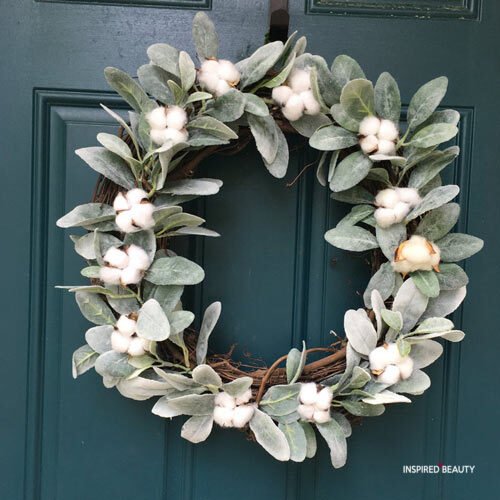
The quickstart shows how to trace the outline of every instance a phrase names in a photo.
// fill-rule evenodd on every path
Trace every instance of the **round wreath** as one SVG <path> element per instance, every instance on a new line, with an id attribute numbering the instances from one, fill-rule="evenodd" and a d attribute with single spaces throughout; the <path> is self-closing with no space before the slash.
<path id="1" fill-rule="evenodd" d="M 400 124 L 401 104 L 399 89 L 390 73 L 382 73 L 374 86 L 356 62 L 344 54 L 335 59 L 330 70 L 322 57 L 305 52 L 306 40 L 292 35 L 284 45 L 280 40 L 263 46 L 237 64 L 218 58 L 218 38 L 211 20 L 201 12 L 194 17 L 193 36 L 201 66 L 197 69 L 189 54 L 166 44 L 153 44 L 147 52 L 151 62 L 138 68 L 138 82 L 117 68 L 105 68 L 106 80 L 133 109 L 127 119 L 102 106 L 120 125 L 119 136 L 101 133 L 96 137 L 102 146 L 79 149 L 75 153 L 101 175 L 92 203 L 79 206 L 57 221 L 61 228 L 85 228 L 87 233 L 71 236 L 77 252 L 89 262 L 81 274 L 91 279 L 91 285 L 70 287 L 84 317 L 96 325 L 85 332 L 86 343 L 73 354 L 73 373 L 75 377 L 94 367 L 107 388 L 116 387 L 123 396 L 138 400 L 161 396 L 151 411 L 162 418 L 189 415 L 180 434 L 194 444 L 206 440 L 215 424 L 246 430 L 274 459 L 300 462 L 316 453 L 316 428 L 330 447 L 333 467 L 345 465 L 352 419 L 383 414 L 386 404 L 411 401 L 404 394 L 421 395 L 431 384 L 423 370 L 440 356 L 444 348 L 434 337 L 456 342 L 464 337 L 447 317 L 464 301 L 468 276 L 457 263 L 481 250 L 482 240 L 465 234 L 449 233 L 459 218 L 459 205 L 450 201 L 459 193 L 458 185 L 441 185 L 440 172 L 458 156 L 458 146 L 436 149 L 458 133 L 459 114 L 451 109 L 437 110 L 447 88 L 447 78 L 439 77 L 422 86 L 409 102 L 405 125 Z M 208 354 L 208 341 L 222 310 L 219 301 L 207 307 L 198 332 L 191 329 L 195 314 L 183 309 L 181 298 L 184 286 L 201 283 L 205 273 L 200 266 L 169 249 L 171 239 L 180 235 L 219 236 L 203 226 L 204 219 L 183 211 L 182 204 L 196 197 L 217 194 L 223 183 L 218 179 L 192 178 L 198 164 L 213 153 L 237 153 L 253 139 L 269 173 L 279 179 L 286 174 L 289 152 L 284 133 L 306 136 L 311 147 L 319 151 L 317 181 L 331 189 L 333 199 L 354 205 L 348 215 L 324 235 L 327 242 L 341 249 L 358 252 L 372 250 L 373 274 L 363 295 L 365 308 L 345 312 L 344 324 L 346 338 L 326 347 L 294 349 L 268 367 L 235 362 L 229 354 Z M 322 351 L 323 358 L 307 364 L 307 354 Z"/>

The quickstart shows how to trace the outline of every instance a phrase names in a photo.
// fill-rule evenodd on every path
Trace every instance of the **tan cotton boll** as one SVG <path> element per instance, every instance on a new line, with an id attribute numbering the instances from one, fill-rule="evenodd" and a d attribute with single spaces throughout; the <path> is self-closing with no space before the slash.
<path id="1" fill-rule="evenodd" d="M 300 92 L 300 96 L 304 105 L 304 113 L 308 115 L 315 115 L 319 114 L 321 110 L 319 102 L 315 99 L 313 92 L 310 90 Z"/>
<path id="2" fill-rule="evenodd" d="M 117 285 L 121 284 L 121 278 L 122 270 L 115 268 L 105 266 L 107 267 L 101 267 L 99 272 L 99 276 L 100 280 L 107 284 Z"/>
<path id="3" fill-rule="evenodd" d="M 395 271 L 404 275 L 408 274 L 408 273 L 412 272 L 418 268 L 412 264 L 405 260 L 401 260 L 403 261 L 392 262 L 392 266 L 394 270 Z"/>
<path id="4" fill-rule="evenodd" d="M 315 410 L 313 415 L 313 419 L 315 423 L 322 424 L 328 422 L 331 418 L 329 410 Z"/>
<path id="5" fill-rule="evenodd" d="M 117 321 L 115 326 L 119 332 L 123 335 L 130 337 L 136 332 L 136 321 L 129 318 L 125 315 L 121 315 Z"/>
<path id="6" fill-rule="evenodd" d="M 215 400 L 215 405 L 233 409 L 234 407 L 235 409 L 236 403 L 235 398 L 225 392 L 220 392 L 216 395 Z"/>
<path id="7" fill-rule="evenodd" d="M 219 80 L 214 90 L 216 95 L 220 97 L 221 96 L 228 92 L 232 88 L 229 83 L 224 80 L 220 79 L 222 80 Z"/>
<path id="8" fill-rule="evenodd" d="M 315 402 L 316 409 L 323 410 L 329 410 L 333 397 L 332 391 L 329 388 L 325 387 L 318 392 L 316 403 Z"/>
<path id="9" fill-rule="evenodd" d="M 148 198 L 147 194 L 143 189 L 137 188 L 136 188 L 129 190 L 126 194 L 127 201 L 128 201 L 130 205 L 133 205 L 141 203 L 141 201 L 149 199 Z"/>
<path id="10" fill-rule="evenodd" d="M 414 264 L 430 265 L 431 250 L 427 241 L 425 238 L 415 235 L 402 245 L 402 248 L 400 254 L 401 258 L 405 259 Z"/>
<path id="11" fill-rule="evenodd" d="M 413 188 L 400 188 L 396 188 L 396 193 L 398 194 L 400 201 L 404 202 L 410 205 L 412 208 L 416 206 L 421 202 L 421 198 L 417 190 Z"/>
<path id="12" fill-rule="evenodd" d="M 183 129 L 186 125 L 188 121 L 187 114 L 184 109 L 179 106 L 169 106 L 167 110 L 166 119 L 166 127 L 175 129 L 179 130 Z"/>
<path id="13" fill-rule="evenodd" d="M 125 285 L 134 284 L 138 284 L 142 279 L 143 275 L 143 271 L 132 266 L 129 266 L 121 271 L 121 284 Z"/>
<path id="14" fill-rule="evenodd" d="M 248 422 L 250 421 L 254 414 L 254 407 L 251 405 L 244 405 L 236 407 L 233 411 L 232 420 L 234 428 L 241 428 L 245 427 Z"/>
<path id="15" fill-rule="evenodd" d="M 134 337 L 130 340 L 130 344 L 128 350 L 128 354 L 131 356 L 141 356 L 145 354 L 145 344 L 143 339 L 139 337 Z"/>
<path id="16" fill-rule="evenodd" d="M 388 365 L 384 370 L 382 374 L 377 377 L 377 382 L 383 384 L 392 385 L 400 381 L 400 372 L 399 368 L 395 365 Z"/>
<path id="17" fill-rule="evenodd" d="M 287 103 L 288 99 L 293 95 L 293 92 L 291 88 L 286 85 L 282 85 L 282 86 L 275 87 L 272 91 L 272 97 L 273 99 L 278 105 L 283 106 Z"/>
<path id="18" fill-rule="evenodd" d="M 121 334 L 118 330 L 114 330 L 111 335 L 111 346 L 114 351 L 120 353 L 124 353 L 128 351 L 131 341 L 131 340 L 128 336 Z"/>
<path id="19" fill-rule="evenodd" d="M 374 215 L 377 225 L 382 228 L 387 228 L 396 223 L 396 219 L 395 214 L 393 209 L 389 208 L 379 208 L 375 210 Z"/>
<path id="20" fill-rule="evenodd" d="M 234 86 L 239 83 L 240 79 L 240 73 L 236 67 L 231 61 L 225 60 L 219 60 L 218 72 L 218 76 L 229 83 Z"/>
<path id="21" fill-rule="evenodd" d="M 298 405 L 297 410 L 298 413 L 302 419 L 307 420 L 312 420 L 314 415 L 315 409 L 314 405 L 308 405 L 300 404 L 302 405 Z"/>
<path id="22" fill-rule="evenodd" d="M 144 271 L 149 268 L 150 263 L 150 259 L 146 251 L 142 248 L 136 245 L 131 244 L 127 251 L 129 258 L 130 267 L 131 266 L 140 270 Z"/>
<path id="23" fill-rule="evenodd" d="M 395 206 L 400 200 L 399 196 L 395 190 L 391 188 L 387 188 L 382 190 L 377 193 L 375 200 L 375 205 L 386 208 L 394 208 Z"/>
<path id="24" fill-rule="evenodd" d="M 139 227 L 143 229 L 149 229 L 155 226 L 155 222 L 153 216 L 154 206 L 150 203 L 141 203 L 139 204 L 133 205 L 130 211 L 133 221 L 134 225 Z"/>
<path id="25" fill-rule="evenodd" d="M 380 126 L 380 119 L 374 116 L 366 116 L 360 123 L 359 130 L 359 134 L 365 136 L 375 135 L 376 136 L 379 130 Z"/>
<path id="26" fill-rule="evenodd" d="M 311 87 L 310 74 L 308 71 L 299 69 L 294 69 L 291 73 L 288 78 L 288 83 L 294 92 L 298 94 L 298 93 L 309 90 Z"/>
<path id="27" fill-rule="evenodd" d="M 103 258 L 103 260 L 111 266 L 121 269 L 125 268 L 129 262 L 129 258 L 126 252 L 115 247 L 110 247 L 106 252 Z"/>
<path id="28" fill-rule="evenodd" d="M 301 403 L 308 405 L 316 404 L 318 394 L 316 385 L 313 381 L 309 383 L 302 383 L 300 391 L 299 396 Z"/>
<path id="29" fill-rule="evenodd" d="M 239 405 L 245 404 L 249 402 L 252 396 L 252 392 L 250 388 L 241 395 L 242 396 L 236 397 L 236 404 Z"/>
<path id="30" fill-rule="evenodd" d="M 288 100 L 286 104 L 282 109 L 282 113 L 288 120 L 292 122 L 297 120 L 301 118 L 303 114 L 304 109 L 304 105 L 302 100 L 300 96 L 294 93 Z"/>
<path id="31" fill-rule="evenodd" d="M 390 120 L 384 119 L 380 123 L 380 127 L 378 131 L 378 138 L 383 140 L 394 141 L 397 139 L 399 132 L 394 122 Z"/>
<path id="32" fill-rule="evenodd" d="M 116 212 L 127 210 L 131 207 L 130 206 L 124 194 L 120 192 L 115 198 L 113 203 L 113 207 Z"/>
<path id="33" fill-rule="evenodd" d="M 404 220 L 404 219 L 408 214 L 410 210 L 410 205 L 407 203 L 403 202 L 399 202 L 394 206 L 393 211 L 396 222 L 400 222 Z"/>
<path id="34" fill-rule="evenodd" d="M 369 135 L 367 136 L 362 138 L 359 142 L 360 146 L 362 150 L 365 154 L 371 154 L 371 153 L 376 151 L 378 147 L 378 140 L 376 136 L 374 135 Z"/>
<path id="35" fill-rule="evenodd" d="M 134 227 L 133 220 L 130 210 L 128 210 L 118 213 L 115 219 L 115 221 L 120 230 L 125 233 L 129 233 L 137 231 L 138 228 Z"/>
<path id="36" fill-rule="evenodd" d="M 379 138 L 378 144 L 378 148 L 377 152 L 380 154 L 385 155 L 394 155 L 396 151 L 394 142 L 386 140 L 380 139 Z"/>
<path id="37" fill-rule="evenodd" d="M 436 270 L 437 270 L 440 262 L 440 250 L 438 246 L 433 243 L 431 243 L 431 244 L 433 248 L 434 252 L 431 256 L 430 261 L 431 266 Z"/>
<path id="38" fill-rule="evenodd" d="M 398 363 L 398 367 L 400 371 L 400 375 L 401 379 L 405 380 L 409 378 L 412 374 L 413 373 L 414 363 L 411 357 L 410 356 L 406 356 Z"/>
<path id="39" fill-rule="evenodd" d="M 400 352 L 396 343 L 389 343 L 383 346 L 383 347 L 387 352 L 387 364 L 391 365 L 392 364 L 398 364 L 402 359 Z"/>
<path id="40" fill-rule="evenodd" d="M 216 406 L 214 409 L 214 415 L 213 413 L 215 423 L 222 427 L 232 427 L 233 425 L 232 418 L 233 420 L 233 415 L 234 409 L 221 406 Z"/>
<path id="41" fill-rule="evenodd" d="M 388 358 L 389 356 L 387 350 L 383 346 L 379 346 L 371 351 L 369 355 L 370 370 L 375 371 L 379 371 L 384 370 L 388 363 Z"/>
<path id="42" fill-rule="evenodd" d="M 164 129 L 167 125 L 166 109 L 161 106 L 156 108 L 146 115 L 146 119 L 150 125 L 151 129 L 157 129 L 155 130 Z"/>

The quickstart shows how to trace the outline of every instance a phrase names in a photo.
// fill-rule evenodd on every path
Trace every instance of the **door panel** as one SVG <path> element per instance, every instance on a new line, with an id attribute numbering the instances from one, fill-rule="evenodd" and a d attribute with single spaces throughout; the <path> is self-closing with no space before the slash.
<path id="1" fill-rule="evenodd" d="M 179 437 L 182 421 L 167 422 L 150 414 L 151 402 L 136 403 L 104 388 L 94 372 L 74 382 L 70 375 L 71 352 L 81 344 L 86 325 L 70 295 L 54 288 L 55 284 L 80 284 L 80 262 L 68 237 L 55 227 L 55 220 L 78 203 L 89 201 L 96 178 L 73 153 L 76 148 L 95 144 L 96 132 L 117 130 L 98 103 L 125 112 L 126 106 L 107 90 L 101 70 L 112 64 L 132 73 L 146 61 L 145 50 L 150 43 L 165 41 L 193 52 L 189 33 L 193 9 L 206 8 L 218 27 L 223 57 L 241 59 L 263 42 L 268 22 L 267 1 L 190 0 L 50 1 L 6 0 L 0 7 L 0 82 L 3 117 L 0 123 L 0 145 L 5 191 L 0 199 L 1 212 L 14 215 L 2 219 L 2 231 L 9 236 L 1 249 L 9 288 L 3 295 L 5 333 L 0 366 L 7 396 L 0 414 L 2 498 L 16 500 L 202 499 L 239 498 L 316 499 L 395 498 L 394 491 L 406 491 L 405 498 L 494 498 L 494 445 L 498 440 L 498 403 L 491 397 L 499 342 L 490 308 L 498 302 L 493 286 L 500 273 L 495 261 L 497 237 L 492 220 L 499 215 L 496 123 L 500 110 L 495 83 L 500 75 L 500 62 L 487 56 L 500 42 L 496 27 L 500 18 L 500 8 L 493 3 L 479 0 L 407 0 L 403 8 L 379 1 L 291 0 L 291 27 L 308 36 L 310 51 L 331 60 L 342 52 L 356 57 L 371 78 L 388 69 L 398 80 L 405 103 L 420 84 L 441 73 L 450 76 L 450 90 L 445 104 L 459 109 L 462 119 L 458 141 L 463 153 L 448 175 L 462 186 L 460 200 L 464 208 L 459 227 L 487 240 L 482 256 L 466 264 L 471 280 L 468 299 L 457 319 L 469 336 L 464 345 L 447 348 L 446 356 L 430 370 L 434 387 L 410 406 L 391 408 L 382 418 L 363 421 L 349 440 L 349 464 L 341 471 L 332 470 L 325 446 L 314 460 L 300 465 L 278 463 L 243 435 L 218 428 L 206 443 L 194 446 Z M 329 344 L 341 332 L 344 310 L 359 306 L 369 271 L 364 256 L 353 256 L 326 245 L 322 235 L 346 213 L 347 208 L 330 200 L 328 192 L 316 183 L 312 166 L 291 188 L 285 185 L 317 156 L 294 144 L 286 181 L 271 179 L 252 148 L 234 157 L 214 157 L 200 168 L 200 174 L 223 179 L 222 193 L 194 207 L 223 238 L 186 241 L 184 250 L 206 269 L 207 279 L 186 296 L 198 314 L 213 300 L 222 300 L 223 314 L 213 345 L 221 353 L 237 343 L 236 353 L 243 361 L 247 352 L 269 362 L 305 340 L 309 346 Z M 438 462 L 476 464 L 478 471 L 474 477 L 403 476 L 402 464 L 433 464 Z"/>

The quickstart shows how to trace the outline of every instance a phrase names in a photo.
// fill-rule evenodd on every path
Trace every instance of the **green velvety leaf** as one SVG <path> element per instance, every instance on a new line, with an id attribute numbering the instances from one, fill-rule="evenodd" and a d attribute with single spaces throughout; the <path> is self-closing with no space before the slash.
<path id="1" fill-rule="evenodd" d="M 399 88 L 394 78 L 389 73 L 385 72 L 379 76 L 375 86 L 375 108 L 377 115 L 381 118 L 387 119 L 397 124 L 399 121 L 401 110 L 401 101 Z"/>
<path id="2" fill-rule="evenodd" d="M 458 125 L 460 118 L 460 114 L 458 111 L 451 109 L 446 109 L 444 110 L 435 111 L 426 121 L 421 124 L 418 128 L 422 128 L 428 125 L 436 123 L 446 123 L 454 125 Z"/>
<path id="3" fill-rule="evenodd" d="M 396 275 L 390 263 L 391 262 L 384 262 L 377 271 L 371 278 L 363 295 L 364 303 L 367 308 L 372 308 L 371 295 L 374 290 L 378 290 L 383 300 L 385 300 L 391 295 L 394 288 Z"/>
<path id="4" fill-rule="evenodd" d="M 438 297 L 429 300 L 428 305 L 420 319 L 423 320 L 434 317 L 445 317 L 449 315 L 457 309 L 463 301 L 466 295 L 466 288 L 465 286 L 455 290 L 442 290 Z"/>
<path id="5" fill-rule="evenodd" d="M 277 153 L 275 158 L 272 162 L 268 162 L 263 158 L 264 164 L 271 175 L 276 178 L 283 178 L 287 171 L 289 160 L 289 150 L 287 141 L 283 133 L 280 128 L 276 125 L 277 130 L 276 131 L 278 142 L 278 148 Z"/>
<path id="6" fill-rule="evenodd" d="M 331 113 L 334 120 L 337 124 L 341 126 L 345 129 L 355 133 L 357 133 L 359 129 L 360 120 L 352 118 L 346 111 L 341 104 L 334 104 L 331 108 Z"/>
<path id="7" fill-rule="evenodd" d="M 474 236 L 460 233 L 450 233 L 439 240 L 435 242 L 438 246 L 441 252 L 441 260 L 445 262 L 458 262 L 468 258 L 478 252 L 483 248 L 484 244 L 483 240 Z"/>
<path id="8" fill-rule="evenodd" d="M 403 224 L 394 224 L 387 228 L 376 227 L 376 239 L 384 255 L 390 262 L 394 260 L 396 250 L 401 243 L 406 239 L 407 235 L 406 226 Z"/>
<path id="9" fill-rule="evenodd" d="M 259 97 L 253 94 L 249 93 L 244 93 L 243 95 L 245 99 L 245 105 L 244 110 L 248 113 L 258 116 L 265 116 L 269 115 L 269 110 L 265 102 Z"/>
<path id="10" fill-rule="evenodd" d="M 163 286 L 155 285 L 145 282 L 144 285 L 144 296 L 145 300 L 154 299 L 159 303 L 166 314 L 171 313 L 178 304 L 183 293 L 184 287 L 179 285 L 165 285 Z"/>
<path id="11" fill-rule="evenodd" d="M 437 208 L 447 203 L 457 196 L 460 190 L 458 186 L 454 185 L 448 185 L 446 186 L 441 186 L 434 189 L 424 196 L 420 204 L 418 205 L 408 214 L 407 219 L 409 221 L 413 220 L 424 213 Z"/>
<path id="12" fill-rule="evenodd" d="M 195 45 L 196 51 L 200 59 L 217 58 L 218 53 L 219 41 L 215 26 L 207 14 L 203 12 L 197 12 L 193 20 L 192 31 L 193 40 Z"/>
<path id="13" fill-rule="evenodd" d="M 161 193 L 166 193 L 180 196 L 184 195 L 201 196 L 206 196 L 216 194 L 218 193 L 223 182 L 217 179 L 205 178 L 197 178 L 195 179 L 182 179 L 168 182 L 166 186 L 161 191 Z M 172 207 L 165 207 L 167 210 Z"/>
<path id="14" fill-rule="evenodd" d="M 170 80 L 175 77 L 175 76 L 158 66 L 151 64 L 146 64 L 138 68 L 137 72 L 139 81 L 144 89 L 153 97 L 164 104 L 175 104 L 175 99 L 173 93 L 167 83 Z"/>
<path id="15" fill-rule="evenodd" d="M 309 145 L 314 148 L 323 151 L 330 151 L 347 148 L 358 143 L 358 139 L 355 134 L 344 129 L 343 128 L 331 125 L 332 126 L 326 126 L 319 129 L 312 135 L 309 141 Z"/>
<path id="16" fill-rule="evenodd" d="M 183 90 L 187 92 L 194 85 L 196 78 L 196 72 L 194 63 L 188 53 L 182 50 L 179 54 L 179 68 L 181 84 Z"/>
<path id="17" fill-rule="evenodd" d="M 280 423 L 278 427 L 286 437 L 290 448 L 290 460 L 297 462 L 302 462 L 305 460 L 307 453 L 307 441 L 304 429 L 299 422 L 291 422 L 289 423 Z"/>
<path id="18" fill-rule="evenodd" d="M 302 352 L 295 348 L 291 348 L 287 357 L 286 364 L 287 384 L 292 384 L 296 382 L 302 373 L 303 369 L 305 365 L 307 355 L 305 343 L 303 341 L 303 348 Z"/>
<path id="19" fill-rule="evenodd" d="M 411 100 L 409 106 L 407 116 L 408 125 L 409 129 L 414 129 L 428 119 L 439 105 L 447 90 L 448 81 L 446 77 L 439 77 L 423 85 L 415 94 Z"/>
<path id="20" fill-rule="evenodd" d="M 274 88 L 281 85 L 285 82 L 293 68 L 295 61 L 295 54 L 292 54 L 285 66 L 281 70 L 278 74 L 269 80 L 265 82 L 262 86 L 266 88 Z"/>
<path id="21" fill-rule="evenodd" d="M 418 165 L 414 169 L 411 173 L 410 178 L 408 182 L 408 186 L 416 189 L 420 189 L 433 179 L 437 175 L 458 156 L 460 150 L 456 145 L 443 151 L 434 151 L 424 160 Z"/>
<path id="22" fill-rule="evenodd" d="M 410 355 L 414 362 L 414 367 L 418 369 L 424 368 L 430 365 L 436 361 L 441 355 L 443 351 L 443 347 L 440 343 L 433 340 L 419 340 L 413 343 L 412 343 Z"/>
<path id="23" fill-rule="evenodd" d="M 415 284 L 422 294 L 428 297 L 433 298 L 439 295 L 440 288 L 438 278 L 434 271 L 418 271 L 410 273 Z"/>
<path id="24" fill-rule="evenodd" d="M 416 329 L 412 333 L 418 334 L 433 333 L 443 333 L 451 330 L 455 327 L 453 323 L 450 319 L 435 317 L 431 317 L 421 322 Z"/>
<path id="25" fill-rule="evenodd" d="M 269 163 L 272 163 L 275 159 L 278 152 L 278 128 L 274 120 L 271 116 L 262 117 L 253 115 L 248 115 L 248 122 L 258 150 L 264 160 Z"/>
<path id="26" fill-rule="evenodd" d="M 430 378 L 422 371 L 417 369 L 413 373 L 408 379 L 399 382 L 391 387 L 391 391 L 399 393 L 405 393 L 415 395 L 419 395 L 426 391 L 425 390 L 429 388 L 431 384 Z"/>
<path id="27" fill-rule="evenodd" d="M 300 134 L 305 137 L 309 137 L 313 136 L 316 131 L 320 128 L 326 125 L 332 124 L 330 120 L 325 114 L 321 113 L 316 115 L 308 115 L 304 114 L 301 118 L 290 123 L 295 130 Z"/>
<path id="28" fill-rule="evenodd" d="M 197 264 L 182 257 L 174 256 L 176 257 L 165 257 L 155 260 L 145 275 L 145 279 L 156 285 L 192 285 L 200 283 L 204 278 L 205 274 L 202 268 Z"/>
<path id="29" fill-rule="evenodd" d="M 357 416 L 369 417 L 381 415 L 385 411 L 385 407 L 380 404 L 374 405 L 362 402 L 362 401 L 347 400 L 339 401 L 343 408 L 351 414 Z"/>
<path id="30" fill-rule="evenodd" d="M 147 50 L 147 53 L 152 63 L 165 71 L 174 75 L 179 76 L 179 50 L 165 43 L 152 44 Z"/>
<path id="31" fill-rule="evenodd" d="M 208 365 L 204 364 L 196 366 L 192 373 L 192 377 L 194 381 L 202 385 L 207 386 L 214 386 L 220 388 L 222 385 L 222 381 L 220 377 L 214 369 Z"/>
<path id="32" fill-rule="evenodd" d="M 365 229 L 357 226 L 342 225 L 325 232 L 325 240 L 332 245 L 338 248 L 358 252 L 378 248 L 379 245 L 375 236 Z"/>
<path id="33" fill-rule="evenodd" d="M 368 174 L 373 164 L 371 160 L 361 151 L 357 151 L 344 158 L 336 167 L 329 187 L 335 192 L 344 191 L 353 187 L 364 179 Z"/>
<path id="34" fill-rule="evenodd" d="M 205 101 L 213 98 L 212 94 L 202 91 L 197 91 L 199 92 L 194 92 L 190 94 L 186 101 L 186 104 L 189 104 L 201 101 Z"/>
<path id="35" fill-rule="evenodd" d="M 340 103 L 349 117 L 355 120 L 360 120 L 369 115 L 373 115 L 375 110 L 374 99 L 374 91 L 372 83 L 370 81 L 363 79 L 354 79 L 349 82 L 343 87 L 340 99 Z"/>
<path id="36" fill-rule="evenodd" d="M 57 221 L 57 226 L 63 228 L 89 226 L 96 223 L 104 221 L 109 221 L 114 219 L 116 214 L 112 206 L 99 203 L 87 203 L 89 204 L 80 205 L 76 207 Z M 91 238 L 93 243 L 93 234 L 86 237 Z"/>
<path id="37" fill-rule="evenodd" d="M 130 233 L 126 234 L 124 241 L 124 245 L 135 245 L 143 249 L 147 254 L 151 262 L 153 261 L 156 251 L 156 239 L 153 230 L 142 230 L 134 233 Z M 110 244 L 106 241 L 106 245 Z"/>
<path id="38" fill-rule="evenodd" d="M 260 402 L 260 407 L 268 414 L 272 416 L 281 416 L 289 414 L 296 411 L 299 401 L 298 397 L 300 392 L 301 384 L 292 384 L 288 385 L 276 385 L 269 388 Z"/>
<path id="39" fill-rule="evenodd" d="M 102 133 L 98 133 L 97 138 L 98 142 L 104 147 L 116 155 L 117 155 L 126 161 L 130 166 L 135 165 L 139 166 L 141 164 L 133 158 L 132 152 L 126 142 L 121 139 L 114 134 Z"/>
<path id="40" fill-rule="evenodd" d="M 232 89 L 227 92 L 213 101 L 208 107 L 206 113 L 207 114 L 223 122 L 231 122 L 236 120 L 243 115 L 247 101 L 244 94 L 235 89 Z M 267 112 L 267 105 L 266 110 Z"/>
<path id="41" fill-rule="evenodd" d="M 178 412 L 183 415 L 194 415 L 198 416 L 207 415 L 213 415 L 215 395 L 211 394 L 204 394 L 200 395 L 196 394 L 190 394 L 188 395 L 169 399 L 168 404 L 171 409 Z M 153 413 L 155 413 L 154 408 L 153 409 Z"/>
<path id="42" fill-rule="evenodd" d="M 368 191 L 364 188 L 360 186 L 354 186 L 353 188 L 340 192 L 335 192 L 330 195 L 335 200 L 351 204 L 369 204 L 374 203 L 374 196 Z"/>
<path id="43" fill-rule="evenodd" d="M 446 142 L 454 137 L 458 132 L 458 128 L 454 125 L 443 123 L 434 123 L 420 130 L 413 135 L 409 144 L 418 148 L 426 148 Z"/>
<path id="44" fill-rule="evenodd" d="M 200 329 L 196 349 L 196 358 L 197 364 L 201 364 L 205 363 L 208 349 L 208 344 L 209 338 L 221 314 L 221 302 L 214 302 L 206 308 Z"/>
<path id="45" fill-rule="evenodd" d="M 398 332 L 402 330 L 403 324 L 403 319 L 401 313 L 397 311 L 393 311 L 386 309 L 381 309 L 381 315 L 385 323 L 392 329 Z"/>
<path id="46" fill-rule="evenodd" d="M 103 147 L 89 147 L 76 150 L 75 153 L 93 169 L 104 176 L 109 179 L 114 183 L 128 190 L 135 186 L 135 179 L 127 162 L 115 154 Z"/>
<path id="47" fill-rule="evenodd" d="M 449 203 L 431 211 L 423 217 L 414 233 L 423 236 L 430 241 L 435 241 L 445 236 L 454 227 L 458 220 L 460 212 L 460 206 L 456 203 Z"/>
<path id="48" fill-rule="evenodd" d="M 304 422 L 299 422 L 302 427 L 303 428 L 307 443 L 306 454 L 306 458 L 311 458 L 315 456 L 317 449 L 317 445 L 316 436 L 313 428 L 310 423 Z"/>
<path id="49" fill-rule="evenodd" d="M 412 278 L 408 278 L 400 287 L 394 299 L 392 310 L 401 313 L 403 318 L 403 325 L 402 332 L 407 333 L 412 329 L 422 316 L 427 307 L 429 300 L 418 288 Z"/>
<path id="50" fill-rule="evenodd" d="M 284 46 L 281 41 L 275 41 L 260 47 L 248 58 L 240 68 L 241 76 L 240 84 L 242 89 L 261 80 L 266 74 L 275 64 L 278 60 L 283 52 Z"/>
<path id="51" fill-rule="evenodd" d="M 193 443 L 199 443 L 205 441 L 211 433 L 213 426 L 213 415 L 206 415 L 204 416 L 193 416 L 188 419 L 183 425 L 181 431 L 181 437 Z"/>
<path id="52" fill-rule="evenodd" d="M 350 57 L 346 55 L 338 55 L 332 63 L 331 71 L 334 83 L 335 91 L 339 97 L 345 85 L 350 81 L 356 79 L 364 79 L 365 75 L 358 63 Z"/>
<path id="53" fill-rule="evenodd" d="M 254 380 L 250 377 L 241 377 L 230 382 L 223 385 L 223 390 L 231 396 L 234 397 L 239 397 L 243 395 L 251 386 Z"/>
<path id="54" fill-rule="evenodd" d="M 468 276 L 462 268 L 456 264 L 450 263 L 441 263 L 439 267 L 440 267 L 440 272 L 436 275 L 439 283 L 440 290 L 454 290 L 462 287 L 467 285 L 469 281 Z"/>
<path id="55" fill-rule="evenodd" d="M 235 132 L 220 121 L 212 117 L 208 116 L 201 116 L 189 122 L 188 127 L 189 130 L 196 129 L 213 136 L 219 139 L 227 140 L 239 138 Z"/>
<path id="56" fill-rule="evenodd" d="M 256 440 L 271 456 L 280 461 L 286 461 L 290 459 L 290 448 L 287 440 L 285 436 L 274 423 L 270 417 L 256 408 L 254 415 L 249 423 L 250 428 L 254 434 Z"/>
<path id="57" fill-rule="evenodd" d="M 355 205 L 351 210 L 345 217 L 338 222 L 337 226 L 347 225 L 352 226 L 362 221 L 369 216 L 374 213 L 374 207 L 370 205 Z"/>
<path id="58" fill-rule="evenodd" d="M 151 341 L 162 341 L 167 339 L 170 335 L 170 325 L 168 319 L 161 306 L 155 299 L 150 299 L 145 302 L 139 311 L 136 328 L 138 336 Z"/>
<path id="59" fill-rule="evenodd" d="M 133 374 L 136 369 L 128 363 L 128 355 L 113 351 L 109 351 L 100 355 L 97 359 L 95 365 L 96 372 L 103 376 L 109 376 L 119 378 L 126 378 Z"/>
<path id="60" fill-rule="evenodd" d="M 375 330 L 365 311 L 362 308 L 357 310 L 348 310 L 344 316 L 344 329 L 348 340 L 351 345 L 359 354 L 368 356 L 371 351 L 376 347 L 377 339 L 377 335 Z"/>
<path id="61" fill-rule="evenodd" d="M 79 348 L 73 353 L 72 360 L 72 374 L 75 379 L 90 369 L 94 366 L 99 354 L 92 349 L 89 345 L 84 345 Z"/>
<path id="62" fill-rule="evenodd" d="M 153 101 L 152 102 L 139 84 L 126 73 L 116 68 L 111 67 L 107 67 L 104 71 L 106 80 L 111 87 L 122 96 L 127 103 L 137 112 L 147 112 L 153 109 L 155 105 Z"/>
<path id="63" fill-rule="evenodd" d="M 111 325 L 102 325 L 100 326 L 93 327 L 86 331 L 85 338 L 87 343 L 92 349 L 94 351 L 99 354 L 112 350 L 111 343 L 111 335 L 115 328 Z"/>
<path id="64" fill-rule="evenodd" d="M 170 313 L 169 318 L 171 334 L 179 334 L 183 332 L 187 328 L 191 325 L 195 318 L 194 314 L 190 311 L 181 310 L 177 310 Z"/>
<path id="65" fill-rule="evenodd" d="M 75 297 L 78 305 L 83 316 L 89 321 L 98 325 L 114 325 L 116 320 L 114 314 L 102 298 L 97 294 L 86 292 L 76 292 Z"/>
<path id="66" fill-rule="evenodd" d="M 328 422 L 321 424 L 316 424 L 316 427 L 327 443 L 330 449 L 330 457 L 334 468 L 339 468 L 344 466 L 347 459 L 347 442 L 343 431 L 339 424 L 333 419 Z"/>

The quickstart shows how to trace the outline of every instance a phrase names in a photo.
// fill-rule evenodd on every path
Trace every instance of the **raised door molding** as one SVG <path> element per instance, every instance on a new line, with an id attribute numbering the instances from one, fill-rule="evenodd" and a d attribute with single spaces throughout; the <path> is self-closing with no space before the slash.
<path id="1" fill-rule="evenodd" d="M 212 8 L 212 0 L 35 0 L 36 2 L 43 3 L 58 3 L 73 4 L 106 5 L 141 7 L 170 8 L 208 10 Z"/>

